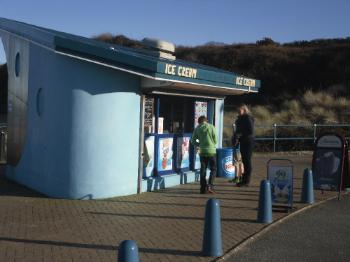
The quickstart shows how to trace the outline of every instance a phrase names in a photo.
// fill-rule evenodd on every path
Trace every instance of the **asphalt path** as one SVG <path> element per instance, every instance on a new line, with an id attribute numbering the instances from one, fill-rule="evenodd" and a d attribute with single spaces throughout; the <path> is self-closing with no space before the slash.
<path id="1" fill-rule="evenodd" d="M 350 261 L 350 194 L 342 196 L 340 201 L 334 199 L 321 204 L 298 214 L 273 227 L 265 233 L 259 236 L 256 240 L 245 246 L 225 261 L 233 261 L 237 262 L 246 261 L 252 262 L 257 261 L 261 262 L 264 261 L 323 261 Z"/>

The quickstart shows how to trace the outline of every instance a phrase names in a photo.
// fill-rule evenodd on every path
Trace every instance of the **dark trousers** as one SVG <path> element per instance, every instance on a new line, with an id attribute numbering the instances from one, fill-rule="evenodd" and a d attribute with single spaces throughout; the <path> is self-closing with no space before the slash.
<path id="1" fill-rule="evenodd" d="M 254 139 L 251 137 L 249 137 L 245 139 L 240 141 L 240 149 L 242 157 L 242 161 L 244 166 L 244 172 L 242 175 L 242 183 L 245 184 L 249 184 L 251 179 L 252 165 L 251 161 L 254 144 Z"/>
<path id="2" fill-rule="evenodd" d="M 216 175 L 217 170 L 216 161 L 216 156 L 207 157 L 203 156 L 200 156 L 201 167 L 200 170 L 200 190 L 203 194 L 206 190 L 207 189 L 207 185 L 211 187 L 213 187 L 214 182 Z M 208 164 L 210 169 L 210 174 L 208 183 L 207 184 L 206 175 L 206 171 L 208 167 Z"/>

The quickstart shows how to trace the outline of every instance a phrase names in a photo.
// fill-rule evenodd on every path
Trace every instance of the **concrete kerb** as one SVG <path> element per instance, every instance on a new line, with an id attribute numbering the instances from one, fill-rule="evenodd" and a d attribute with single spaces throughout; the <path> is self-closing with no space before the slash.
<path id="1" fill-rule="evenodd" d="M 302 213 L 309 209 L 313 208 L 326 202 L 338 198 L 338 195 L 337 195 L 314 203 L 301 208 L 283 217 L 278 219 L 270 224 L 268 224 L 261 229 L 261 230 L 254 234 L 241 241 L 238 245 L 235 246 L 227 252 L 222 256 L 215 259 L 212 261 L 223 261 L 229 258 L 242 249 L 260 238 L 266 233 L 273 228 L 278 225 L 293 217 Z M 341 194 L 346 195 L 350 194 L 350 190 L 349 192 L 346 191 Z"/>

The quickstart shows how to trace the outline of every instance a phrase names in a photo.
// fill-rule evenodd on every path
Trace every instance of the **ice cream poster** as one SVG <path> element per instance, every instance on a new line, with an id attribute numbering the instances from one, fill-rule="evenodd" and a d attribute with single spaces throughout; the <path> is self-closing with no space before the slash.
<path id="1" fill-rule="evenodd" d="M 172 170 L 173 168 L 173 138 L 171 137 L 169 138 L 159 138 L 158 151 L 158 159 L 157 170 L 160 171 L 165 171 Z"/>
<path id="2" fill-rule="evenodd" d="M 195 127 L 197 127 L 198 123 L 198 119 L 199 117 L 205 115 L 203 116 L 207 116 L 208 104 L 207 102 L 195 101 Z"/>
<path id="3" fill-rule="evenodd" d="M 177 168 L 181 168 L 181 169 L 185 168 L 189 168 L 190 162 L 189 150 L 190 148 L 190 137 L 179 137 L 177 140 Z"/>
<path id="4" fill-rule="evenodd" d="M 155 138 L 154 136 L 150 136 L 145 138 L 144 151 L 144 172 L 143 176 L 145 177 L 149 177 L 153 175 L 154 165 L 154 146 Z"/>
<path id="5" fill-rule="evenodd" d="M 270 182 L 271 186 L 271 191 L 272 201 L 273 203 L 292 204 L 293 198 L 293 171 L 292 166 L 271 166 L 268 170 L 268 178 Z"/>

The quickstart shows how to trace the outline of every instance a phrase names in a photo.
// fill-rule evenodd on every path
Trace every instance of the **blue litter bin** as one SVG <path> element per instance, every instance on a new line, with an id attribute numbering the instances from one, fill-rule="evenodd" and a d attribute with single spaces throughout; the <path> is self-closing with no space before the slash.
<path id="1" fill-rule="evenodd" d="M 231 148 L 219 148 L 221 149 L 217 149 L 217 176 L 220 177 L 231 178 L 235 178 L 236 174 L 235 165 L 234 167 L 233 160 L 233 149 Z"/>

